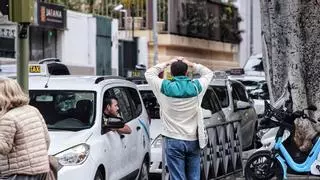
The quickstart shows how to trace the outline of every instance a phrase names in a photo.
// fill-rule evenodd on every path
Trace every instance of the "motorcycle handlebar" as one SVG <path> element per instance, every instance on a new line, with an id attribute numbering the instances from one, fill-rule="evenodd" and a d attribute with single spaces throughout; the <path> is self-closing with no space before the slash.
<path id="1" fill-rule="evenodd" d="M 286 120 L 282 119 L 275 118 L 280 121 L 279 122 L 272 120 L 271 117 L 266 117 L 258 124 L 261 124 L 258 129 L 265 129 L 272 128 L 277 126 L 284 125 L 282 122 L 286 122 L 284 121 Z M 301 118 L 307 119 L 313 123 L 317 123 L 316 121 L 305 114 L 304 110 L 300 111 L 299 110 L 294 112 L 293 112 L 291 117 L 292 117 L 293 120 L 297 118 Z M 285 126 L 289 125 L 288 124 L 288 121 L 284 124 L 286 124 Z M 274 115 L 273 112 L 272 115 Z M 270 123 L 271 121 L 273 123 Z M 320 123 L 320 118 L 319 121 Z M 269 123 L 267 123 L 268 121 Z"/>

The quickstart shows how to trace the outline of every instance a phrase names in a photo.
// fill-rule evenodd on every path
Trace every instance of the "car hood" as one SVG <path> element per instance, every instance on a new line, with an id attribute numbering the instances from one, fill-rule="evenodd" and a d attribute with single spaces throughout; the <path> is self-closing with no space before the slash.
<path id="1" fill-rule="evenodd" d="M 50 141 L 49 153 L 50 155 L 54 155 L 67 149 L 82 143 L 85 143 L 90 137 L 93 134 L 91 130 L 89 129 L 85 129 L 87 130 L 76 131 L 78 132 L 70 131 L 49 131 Z"/>
<path id="2" fill-rule="evenodd" d="M 162 126 L 161 120 L 159 119 L 152 119 L 151 121 L 150 128 L 150 132 L 151 144 L 155 139 L 156 138 L 161 134 Z"/>

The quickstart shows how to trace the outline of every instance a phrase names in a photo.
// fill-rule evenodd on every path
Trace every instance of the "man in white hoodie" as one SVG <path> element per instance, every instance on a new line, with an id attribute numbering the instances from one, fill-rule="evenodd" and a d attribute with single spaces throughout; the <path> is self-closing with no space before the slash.
<path id="1" fill-rule="evenodd" d="M 200 148 L 198 140 L 198 114 L 201 110 L 199 107 L 205 92 L 213 76 L 213 72 L 206 67 L 200 64 L 192 63 L 180 57 L 167 62 L 158 64 L 146 71 L 145 76 L 148 83 L 151 87 L 160 105 L 160 117 L 162 121 L 162 134 L 165 138 L 165 152 L 171 180 L 196 180 L 200 179 Z M 172 81 L 159 78 L 159 74 L 171 64 L 171 74 L 173 77 Z M 187 75 L 188 66 L 193 69 L 194 73 L 200 74 L 200 78 L 192 81 Z"/>

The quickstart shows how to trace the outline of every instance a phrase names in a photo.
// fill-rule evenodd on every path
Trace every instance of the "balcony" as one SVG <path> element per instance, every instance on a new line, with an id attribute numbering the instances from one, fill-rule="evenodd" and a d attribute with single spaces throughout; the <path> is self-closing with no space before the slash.
<path id="1" fill-rule="evenodd" d="M 158 0 L 157 12 L 158 11 L 157 24 L 159 33 L 166 33 L 190 37 L 210 40 L 229 43 L 237 44 L 241 41 L 241 37 L 238 24 L 241 20 L 237 8 L 230 4 L 225 3 L 221 3 L 221 0 Z M 67 8 L 72 10 L 115 18 L 119 19 L 119 29 L 132 29 L 132 24 L 135 29 L 143 30 L 152 29 L 152 0 L 46 0 L 49 2 L 64 4 Z M 112 10 L 119 4 L 123 4 L 128 17 L 122 12 Z"/>

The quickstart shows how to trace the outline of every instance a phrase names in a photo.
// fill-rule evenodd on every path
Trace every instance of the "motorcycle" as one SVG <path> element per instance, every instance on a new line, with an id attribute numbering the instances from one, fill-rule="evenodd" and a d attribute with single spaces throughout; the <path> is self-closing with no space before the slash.
<path id="1" fill-rule="evenodd" d="M 313 141 L 313 147 L 309 154 L 304 158 L 303 162 L 299 162 L 288 152 L 290 141 L 291 134 L 294 134 L 294 120 L 297 118 L 302 118 L 308 120 L 313 123 L 317 122 L 309 117 L 305 111 L 309 110 L 313 111 L 317 110 L 315 106 L 311 106 L 300 111 L 293 112 L 285 108 L 276 108 L 272 106 L 266 101 L 265 104 L 265 108 L 264 119 L 260 123 L 262 128 L 268 129 L 268 132 L 263 135 L 261 139 L 263 146 L 262 148 L 251 155 L 246 164 L 245 169 L 245 177 L 247 180 L 252 179 L 270 179 L 274 177 L 278 179 L 287 179 L 287 173 L 288 169 L 297 174 L 310 173 L 314 175 L 320 175 L 320 140 L 319 136 L 315 137 Z"/>

